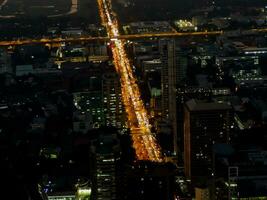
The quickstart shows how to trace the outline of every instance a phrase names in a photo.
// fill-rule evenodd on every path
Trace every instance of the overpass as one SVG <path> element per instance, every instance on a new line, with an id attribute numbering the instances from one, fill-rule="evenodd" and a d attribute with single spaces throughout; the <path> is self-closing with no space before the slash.
<path id="1" fill-rule="evenodd" d="M 36 39 L 29 39 L 31 38 L 24 39 L 20 39 L 5 41 L 0 41 L 0 46 L 12 46 L 32 44 L 49 44 L 70 43 L 81 43 L 85 42 L 104 41 L 109 41 L 112 39 L 123 39 L 128 40 L 143 39 L 150 38 L 171 37 L 195 37 L 216 36 L 222 35 L 228 33 L 228 31 L 199 31 L 197 32 L 173 32 L 151 33 L 134 34 L 122 35 L 118 35 L 110 37 L 111 36 L 90 36 L 72 37 L 68 37 L 64 38 L 60 37 L 54 38 L 45 38 L 47 37 Z M 256 29 L 251 29 L 243 30 L 242 29 L 241 34 L 256 34 L 267 33 L 267 28 L 258 28 Z"/>
<path id="2" fill-rule="evenodd" d="M 178 37 L 199 36 L 214 36 L 223 34 L 223 32 L 221 31 L 207 31 L 203 32 L 172 32 L 156 33 L 136 34 L 124 35 L 120 35 L 112 37 L 106 36 L 93 37 L 89 36 L 73 37 L 60 38 L 62 37 L 55 38 L 51 38 L 29 39 L 21 39 L 6 41 L 0 41 L 0 46 L 11 46 L 37 44 L 45 44 L 66 43 L 80 43 L 84 42 L 103 41 L 108 41 L 111 39 L 125 39 L 129 40 L 140 39 L 150 38 L 169 37 Z"/>

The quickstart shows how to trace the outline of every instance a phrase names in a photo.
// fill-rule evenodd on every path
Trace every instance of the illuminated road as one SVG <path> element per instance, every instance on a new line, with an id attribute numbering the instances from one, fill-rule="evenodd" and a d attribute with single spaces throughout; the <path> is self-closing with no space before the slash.
<path id="1" fill-rule="evenodd" d="M 48 44 L 57 43 L 68 42 L 73 43 L 96 41 L 109 41 L 111 37 L 98 37 L 84 36 L 83 37 L 79 37 L 57 38 L 51 38 L 31 39 L 27 39 L 7 41 L 0 41 L 0 46 L 12 46 L 28 44 L 43 44 L 50 43 Z M 178 32 L 150 33 L 141 34 L 121 35 L 113 35 L 112 39 L 124 39 L 128 40 L 141 39 L 150 38 L 169 37 L 195 37 L 200 36 L 198 37 L 209 36 L 216 36 L 220 35 L 227 34 L 227 32 L 221 31 L 205 31 L 203 32 Z M 255 29 L 243 30 L 244 33 L 255 34 L 263 33 L 267 33 L 267 28 L 257 28 L 259 29 Z"/>
<path id="2" fill-rule="evenodd" d="M 51 38 L 33 39 L 21 39 L 9 41 L 0 41 L 0 46 L 15 46 L 20 45 L 37 44 L 51 44 L 55 43 L 74 42 L 85 42 L 107 40 L 110 38 L 106 37 L 81 37 L 77 38 L 73 37 L 74 38 L 68 37 L 70 38 Z"/>
<path id="3" fill-rule="evenodd" d="M 13 46 L 27 44 L 40 44 L 51 43 L 72 42 L 76 42 L 97 41 L 108 41 L 111 39 L 108 37 L 93 37 L 87 36 L 89 37 L 83 36 L 85 37 L 78 37 L 58 38 L 51 38 L 31 39 L 27 39 L 7 41 L 0 41 L 0 46 Z M 224 32 L 220 31 L 212 31 L 208 32 L 186 32 L 188 33 L 179 32 L 173 33 L 175 32 L 165 33 L 152 33 L 142 34 L 122 35 L 117 35 L 112 38 L 132 40 L 137 39 L 141 39 L 157 37 L 178 37 L 199 36 L 211 36 L 220 35 Z"/>
<path id="4" fill-rule="evenodd" d="M 142 100 L 140 94 L 139 88 L 134 77 L 130 62 L 127 56 L 125 48 L 125 39 L 119 39 L 119 32 L 118 23 L 116 18 L 116 14 L 112 11 L 111 0 L 98 0 L 99 11 L 103 25 L 107 28 L 108 35 L 111 39 L 111 46 L 115 67 L 120 76 L 123 100 L 128 118 L 128 125 L 130 129 L 133 142 L 133 146 L 135 150 L 136 154 L 136 158 L 139 160 L 148 160 L 156 162 L 162 162 L 163 160 L 160 148 L 159 147 L 154 136 L 153 135 L 150 130 L 151 127 L 149 123 L 149 119 L 145 108 Z"/>

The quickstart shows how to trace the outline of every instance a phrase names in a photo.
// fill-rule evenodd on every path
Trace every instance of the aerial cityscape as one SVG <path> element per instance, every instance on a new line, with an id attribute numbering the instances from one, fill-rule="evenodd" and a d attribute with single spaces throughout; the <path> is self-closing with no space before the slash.
<path id="1" fill-rule="evenodd" d="M 267 0 L 47 0 L 0 0 L 0 155 L 2 186 L 2 199 L 22 200 L 160 200 L 267 200 Z"/>

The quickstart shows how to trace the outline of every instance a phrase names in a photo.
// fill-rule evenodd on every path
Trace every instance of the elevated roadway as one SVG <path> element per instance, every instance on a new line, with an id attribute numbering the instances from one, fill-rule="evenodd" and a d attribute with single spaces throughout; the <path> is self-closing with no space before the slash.
<path id="1" fill-rule="evenodd" d="M 200 36 L 211 36 L 220 35 L 224 32 L 220 31 L 213 31 L 209 32 L 185 32 L 187 33 L 182 32 L 156 33 L 138 34 L 124 35 L 118 35 L 111 37 L 110 36 L 104 37 L 92 37 L 88 36 L 76 37 L 56 38 L 50 38 L 30 39 L 21 39 L 6 41 L 0 41 L 0 46 L 15 46 L 19 45 L 36 44 L 42 44 L 63 43 L 69 43 L 67 42 L 74 43 L 84 42 L 97 41 L 108 41 L 111 39 L 123 39 L 127 40 L 142 39 L 148 38 L 167 37 L 179 37 Z"/>
<path id="2" fill-rule="evenodd" d="M 14 46 L 18 45 L 37 44 L 41 44 L 66 43 L 80 43 L 84 42 L 103 41 L 108 41 L 111 39 L 122 39 L 129 40 L 142 39 L 151 38 L 172 37 L 198 37 L 213 36 L 217 36 L 225 34 L 229 33 L 228 32 L 220 31 L 202 31 L 200 32 L 172 32 L 152 33 L 134 34 L 122 35 L 118 34 L 116 35 L 112 35 L 112 37 L 109 33 L 108 36 L 91 37 L 91 36 L 72 37 L 60 38 L 61 37 L 55 38 L 50 38 L 28 39 L 21 39 L 5 41 L 0 41 L 0 46 Z M 242 30 L 241 34 L 258 34 L 267 33 L 267 28 L 257 28 L 259 29 L 254 29 Z"/>

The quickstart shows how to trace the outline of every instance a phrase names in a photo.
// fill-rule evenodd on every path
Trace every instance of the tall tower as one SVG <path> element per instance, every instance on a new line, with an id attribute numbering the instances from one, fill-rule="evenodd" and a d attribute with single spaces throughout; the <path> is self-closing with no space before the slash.
<path id="1" fill-rule="evenodd" d="M 162 64 L 161 78 L 162 100 L 162 114 L 163 120 L 168 120 L 166 121 L 172 125 L 174 153 L 177 153 L 177 133 L 176 100 L 176 96 L 177 74 L 177 67 L 175 41 L 174 39 L 165 39 L 159 41 L 159 48 Z"/>
<path id="2" fill-rule="evenodd" d="M 228 143 L 230 138 L 230 128 L 232 124 L 232 116 L 231 107 L 226 104 L 210 102 L 198 102 L 193 99 L 186 102 L 185 106 L 184 121 L 184 158 L 185 174 L 187 178 L 192 178 L 202 176 L 208 177 L 212 176 L 212 150 L 213 144 L 218 143 Z"/>

